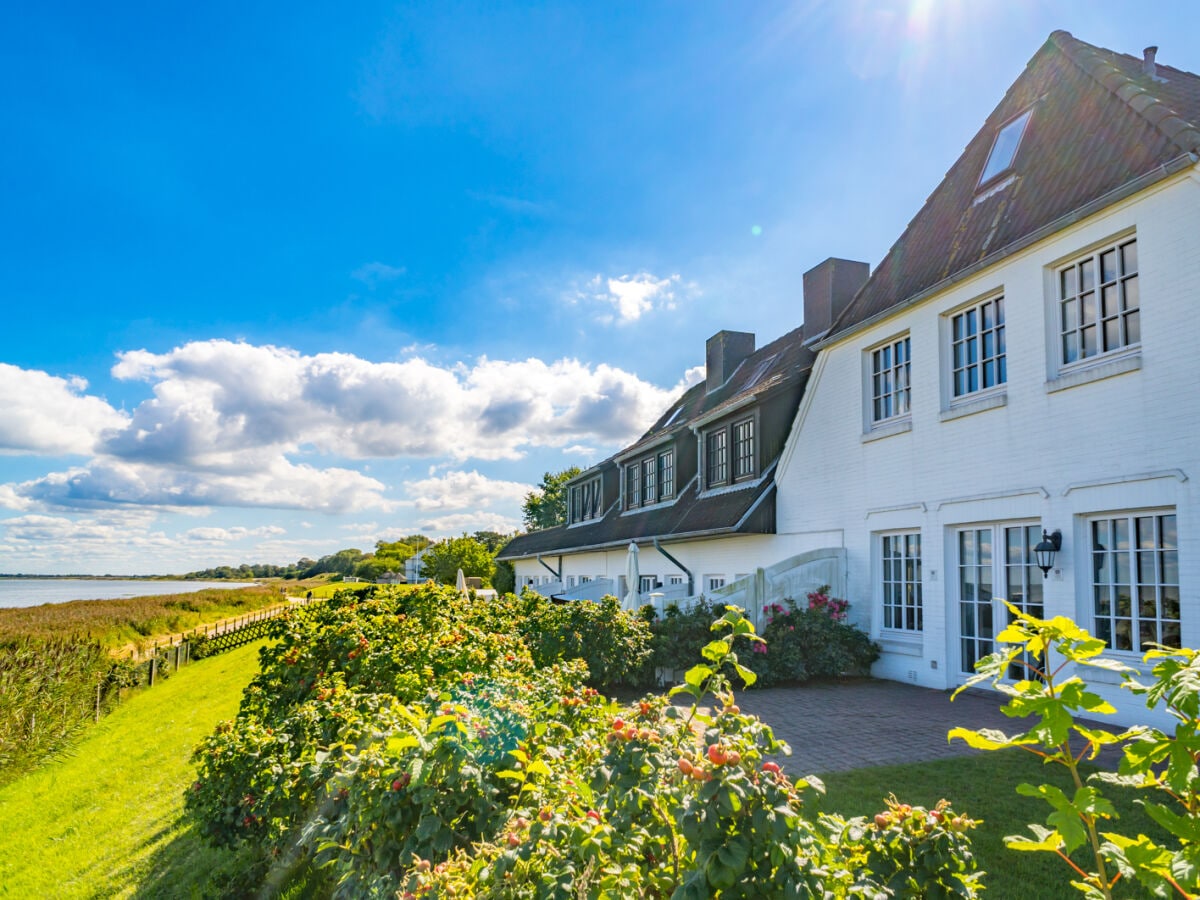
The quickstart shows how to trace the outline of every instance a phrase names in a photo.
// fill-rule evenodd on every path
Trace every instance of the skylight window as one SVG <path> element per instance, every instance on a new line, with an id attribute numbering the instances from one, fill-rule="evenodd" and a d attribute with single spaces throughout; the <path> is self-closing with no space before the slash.
<path id="1" fill-rule="evenodd" d="M 991 181 L 1011 168 L 1032 113 L 1031 108 L 1003 126 L 998 132 L 987 161 L 979 180 L 979 185 L 983 185 Z"/>

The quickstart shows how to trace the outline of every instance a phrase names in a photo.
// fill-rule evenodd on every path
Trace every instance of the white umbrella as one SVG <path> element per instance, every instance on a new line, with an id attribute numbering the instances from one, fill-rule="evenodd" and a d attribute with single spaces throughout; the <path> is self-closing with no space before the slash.
<path id="1" fill-rule="evenodd" d="M 626 577 L 627 585 L 627 592 L 624 598 L 624 603 L 629 610 L 636 610 L 639 605 L 640 595 L 639 550 L 637 544 L 632 542 L 629 546 Z"/>
<path id="2" fill-rule="evenodd" d="M 456 588 L 459 594 L 465 597 L 468 593 L 466 579 L 463 571 L 460 567 L 457 572 L 456 581 Z"/>

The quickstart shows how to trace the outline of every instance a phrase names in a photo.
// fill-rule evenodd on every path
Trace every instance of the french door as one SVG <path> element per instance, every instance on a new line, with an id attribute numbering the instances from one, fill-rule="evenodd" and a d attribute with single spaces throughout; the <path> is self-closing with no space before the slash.
<path id="1" fill-rule="evenodd" d="M 964 678 L 974 673 L 976 662 L 996 651 L 995 638 L 1012 617 L 1001 601 L 1005 600 L 1026 614 L 1043 618 L 1043 577 L 1036 565 L 1034 548 L 1040 539 L 1041 529 L 1037 523 L 998 523 L 961 529 L 956 533 L 958 613 L 959 673 Z M 1019 660 L 1010 665 L 1008 677 L 1017 681 L 1031 676 L 1026 664 L 1032 660 Z"/>

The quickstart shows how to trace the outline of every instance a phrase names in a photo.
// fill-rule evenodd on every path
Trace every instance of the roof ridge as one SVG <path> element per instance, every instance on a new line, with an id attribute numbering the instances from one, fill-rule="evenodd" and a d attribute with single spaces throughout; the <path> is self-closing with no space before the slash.
<path id="1" fill-rule="evenodd" d="M 1180 116 L 1175 109 L 1153 93 L 1137 80 L 1123 72 L 1105 58 L 1101 49 L 1075 37 L 1065 30 L 1056 30 L 1050 34 L 1050 41 L 1080 69 L 1123 102 L 1160 132 L 1183 152 L 1195 152 L 1200 149 L 1200 128 Z"/>

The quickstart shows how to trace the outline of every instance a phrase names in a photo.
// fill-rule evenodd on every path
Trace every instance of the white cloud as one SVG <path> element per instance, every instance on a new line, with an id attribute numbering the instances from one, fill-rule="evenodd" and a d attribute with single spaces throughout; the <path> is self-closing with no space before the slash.
<path id="1" fill-rule="evenodd" d="M 522 502 L 526 494 L 533 490 L 535 486 L 528 484 L 487 478 L 476 471 L 454 471 L 440 477 L 433 477 L 403 483 L 410 501 L 406 501 L 422 511 L 446 509 L 488 508 L 494 503 L 516 504 Z"/>
<path id="2" fill-rule="evenodd" d="M 521 523 L 517 519 L 500 514 L 488 512 L 463 512 L 421 520 L 418 525 L 418 531 L 432 537 L 456 536 L 463 533 L 486 530 L 502 533 L 510 533 L 520 529 Z"/>
<path id="3" fill-rule="evenodd" d="M 62 378 L 40 371 L 24 369 L 0 362 L 0 408 L 4 411 L 0 419 L 0 453 L 54 455 L 91 453 L 102 433 L 124 427 L 129 419 L 100 398 L 84 395 L 88 382 L 78 377 Z"/>
<path id="4" fill-rule="evenodd" d="M 200 527 L 189 530 L 183 536 L 192 541 L 211 543 L 224 543 L 241 540 L 252 537 L 272 537 L 285 534 L 287 529 L 276 526 L 263 526 L 251 529 L 239 526 L 233 528 L 209 527 Z"/>
<path id="5" fill-rule="evenodd" d="M 634 322 L 653 310 L 672 310 L 676 308 L 680 293 L 696 293 L 695 284 L 683 284 L 679 273 L 660 278 L 645 271 L 638 273 L 605 278 L 599 275 L 594 276 L 582 291 L 577 292 L 576 299 L 585 299 L 613 309 L 600 316 L 601 321 L 622 324 Z"/>
<path id="6" fill-rule="evenodd" d="M 288 348 L 216 340 L 192 342 L 162 354 L 139 350 L 122 353 L 112 372 L 118 379 L 147 381 L 153 394 L 126 416 L 95 400 L 109 414 L 75 443 L 93 448 L 94 456 L 86 464 L 21 483 L 0 484 L 0 507 L 18 510 L 143 506 L 195 511 L 206 507 L 264 507 L 340 513 L 409 505 L 425 510 L 517 504 L 531 486 L 485 478 L 476 472 L 453 472 L 407 483 L 408 500 L 387 497 L 388 485 L 356 468 L 328 464 L 328 460 L 421 457 L 440 468 L 469 459 L 519 459 L 535 448 L 615 448 L 637 437 L 659 415 L 681 388 L 661 389 L 622 369 L 570 359 L 480 360 L 443 366 L 418 357 L 392 362 L 372 362 L 344 352 L 305 355 Z M 77 404 L 95 399 L 72 393 Z"/>
<path id="7" fill-rule="evenodd" d="M 336 513 L 375 507 L 389 509 L 392 505 L 382 497 L 383 483 L 343 467 L 320 469 L 278 457 L 244 472 L 198 471 L 164 465 L 107 458 L 94 461 L 87 466 L 8 486 L 20 499 L 36 502 L 47 508 L 100 508 L 113 504 L 180 509 L 190 507 L 260 507 L 309 510 Z"/>
<path id="8" fill-rule="evenodd" d="M 378 283 L 397 279 L 406 273 L 406 268 L 402 266 L 393 266 L 376 261 L 361 266 L 351 273 L 351 278 L 360 281 L 373 289 Z"/>

